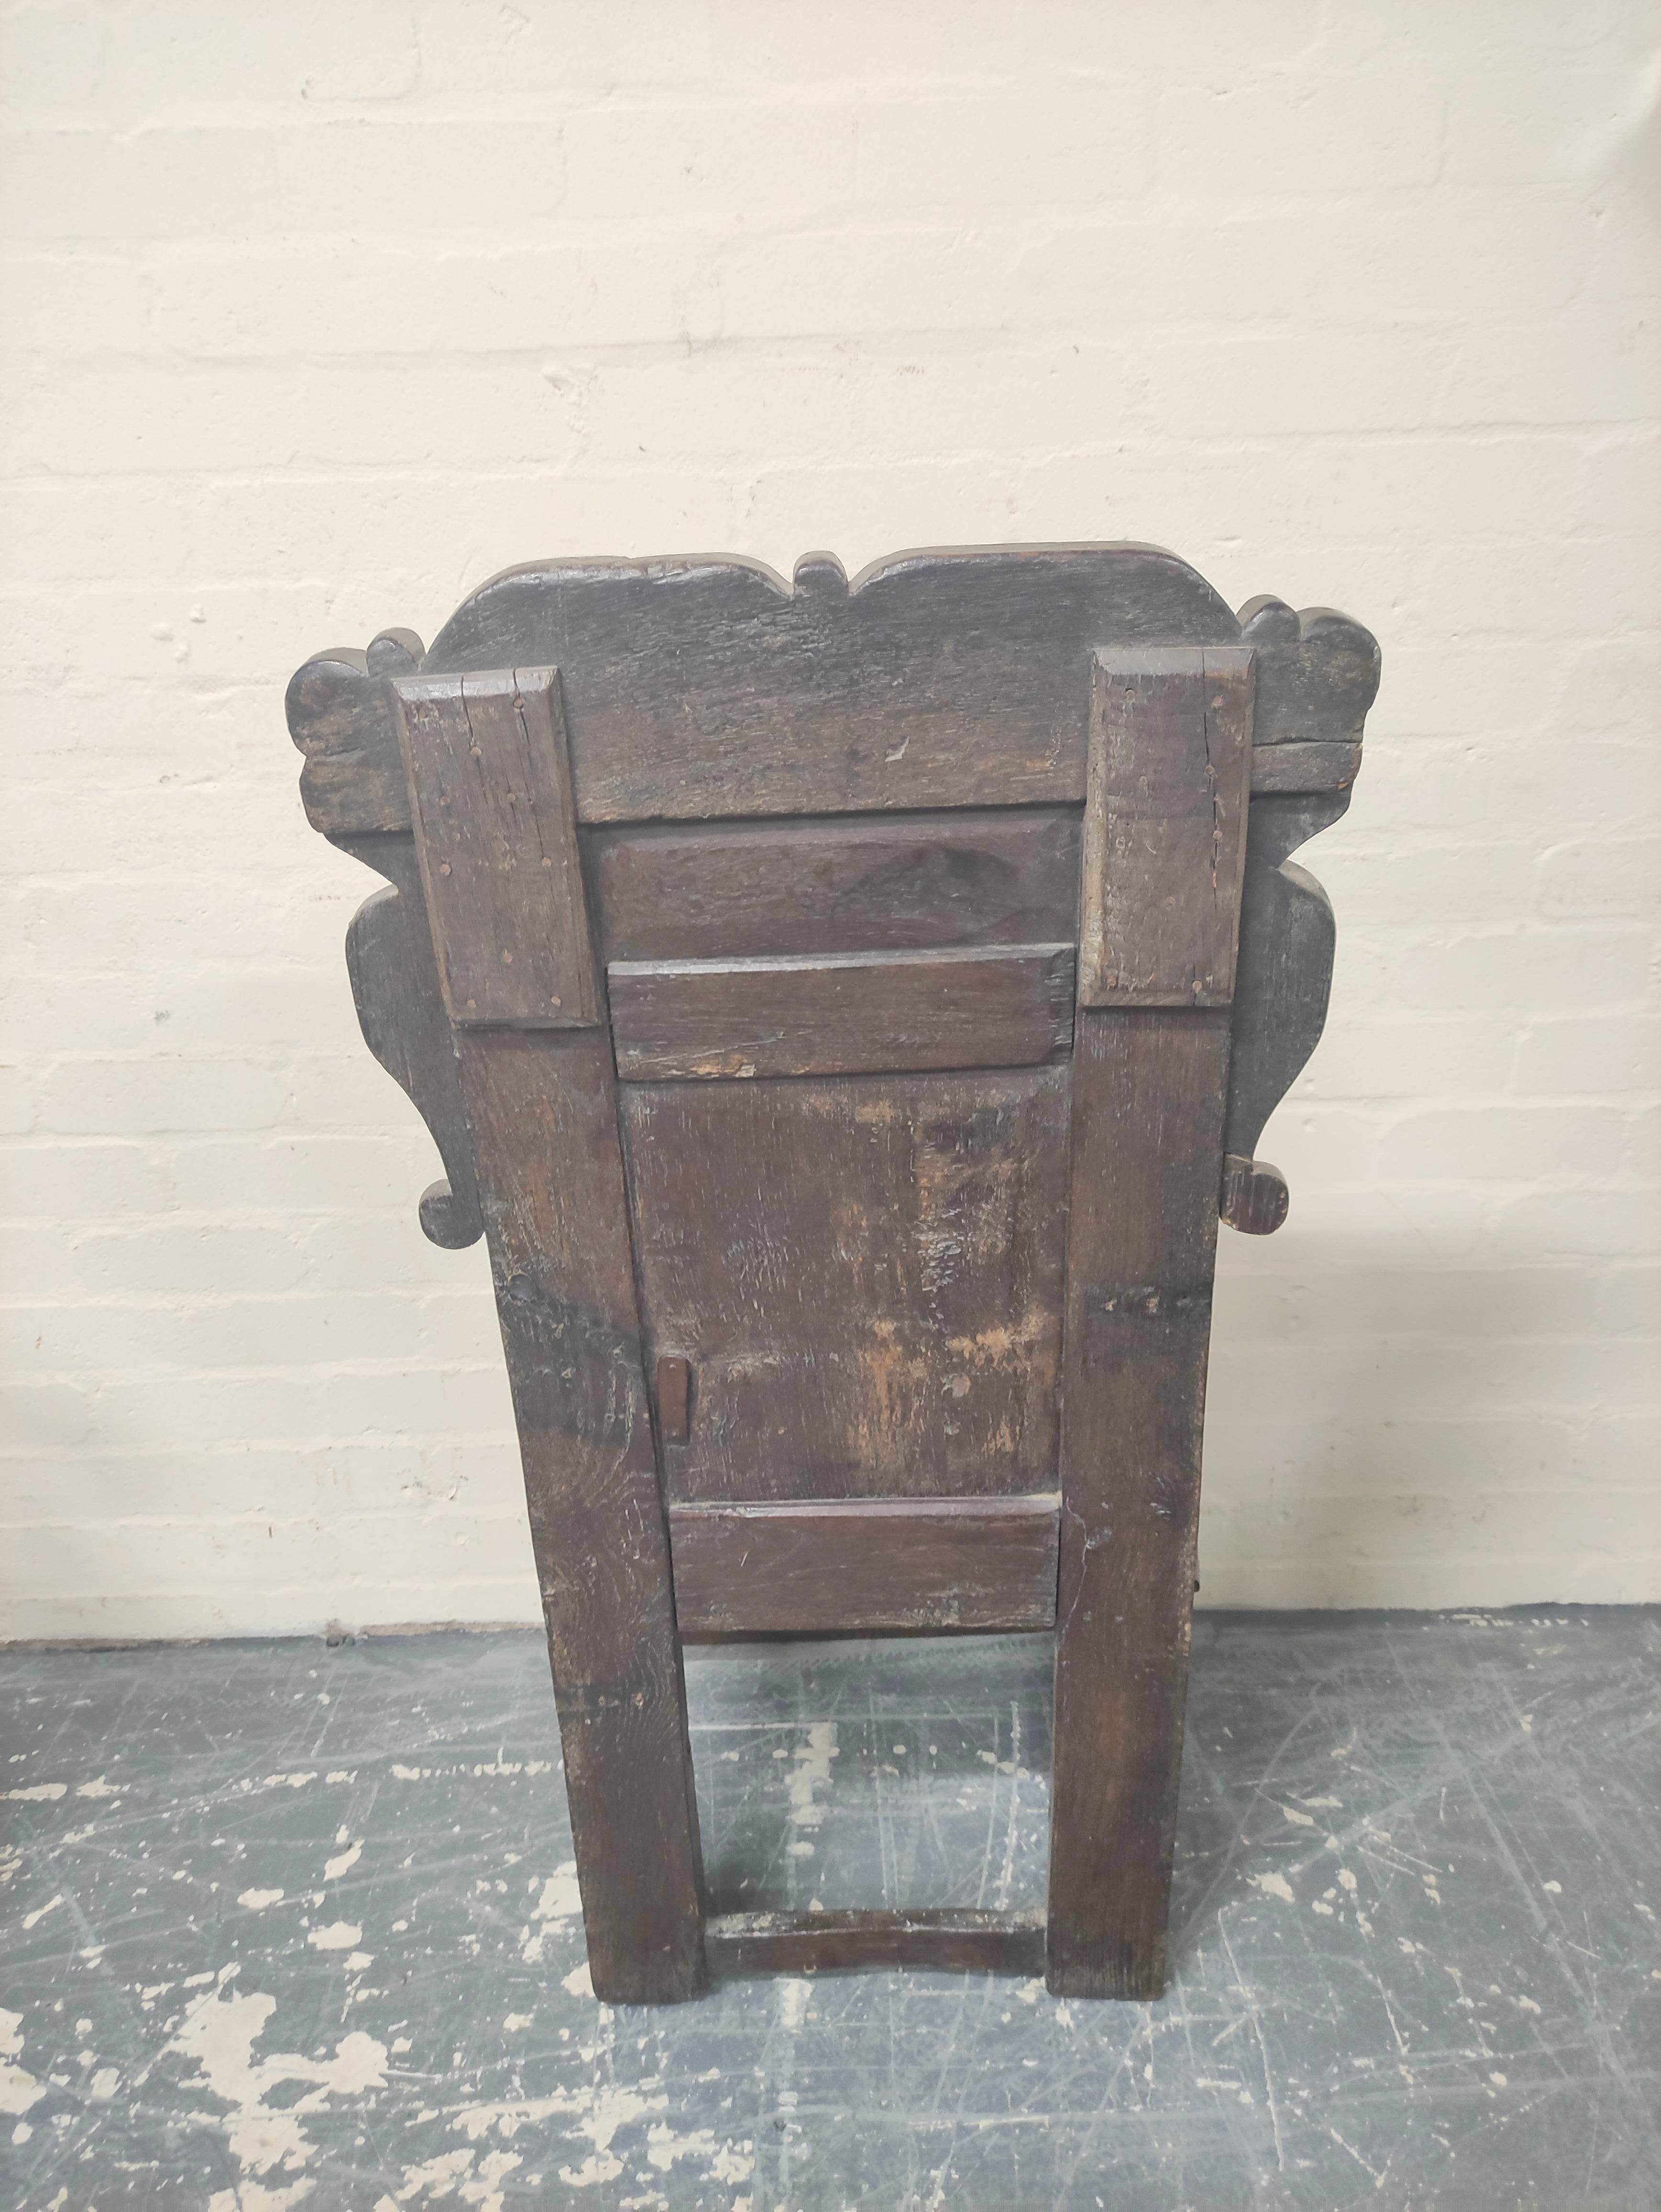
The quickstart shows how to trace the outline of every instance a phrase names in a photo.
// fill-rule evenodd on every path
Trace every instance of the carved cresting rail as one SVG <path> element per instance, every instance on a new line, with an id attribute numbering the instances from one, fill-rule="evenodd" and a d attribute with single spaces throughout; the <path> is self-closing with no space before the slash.
<path id="1" fill-rule="evenodd" d="M 428 1121 L 446 1170 L 419 1202 L 427 1235 L 455 1249 L 488 1234 L 548 1631 L 594 1990 L 614 2002 L 695 1996 L 710 1973 L 911 1964 L 1043 1971 L 1056 1993 L 1146 1997 L 1160 1990 L 1189 1637 L 1216 1220 L 1264 1234 L 1285 1219 L 1287 1190 L 1256 1139 L 1322 1030 L 1335 941 L 1325 895 L 1288 856 L 1346 807 L 1379 669 L 1375 641 L 1346 617 L 1259 599 L 1235 616 L 1193 569 L 1152 548 L 1108 545 L 926 551 L 878 563 L 850 585 L 830 556 L 807 556 L 788 585 L 759 565 L 724 559 L 558 562 L 509 571 L 468 599 L 428 651 L 404 630 L 302 665 L 287 698 L 311 823 L 387 879 L 351 923 L 347 958 L 364 1038 Z M 1056 1745 L 1048 1911 L 721 1912 L 704 1893 L 680 1646 L 742 1633 L 1055 1628 Z"/>

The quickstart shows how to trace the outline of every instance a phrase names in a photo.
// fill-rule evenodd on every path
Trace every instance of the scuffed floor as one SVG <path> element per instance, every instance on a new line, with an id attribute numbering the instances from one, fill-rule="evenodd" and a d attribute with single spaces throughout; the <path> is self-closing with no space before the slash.
<path id="1" fill-rule="evenodd" d="M 545 1657 L 528 1635 L 0 1655 L 4 1856 L 0 1867 L 0 2204 L 40 2212 L 154 2205 L 221 2212 L 397 2212 L 397 2208 L 989 2207 L 1151 2208 L 1653 2207 L 1661 2202 L 1660 1613 L 1543 1609 L 1507 1615 L 1202 1616 L 1196 1632 L 1173 1917 L 1174 1987 L 1156 2007 L 1056 2003 L 1037 1983 L 914 1974 L 739 1983 L 675 2010 L 605 2010 L 590 1997 Z M 1043 1895 L 1048 1746 L 1048 1639 L 757 1650 L 690 1666 L 707 1862 L 717 1904 L 1032 1904 Z"/>

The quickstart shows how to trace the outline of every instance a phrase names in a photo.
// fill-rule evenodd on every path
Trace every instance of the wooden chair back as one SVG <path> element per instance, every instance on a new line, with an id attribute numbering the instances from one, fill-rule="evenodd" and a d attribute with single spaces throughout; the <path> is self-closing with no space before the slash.
<path id="1" fill-rule="evenodd" d="M 564 562 L 509 571 L 470 598 L 427 652 L 405 631 L 307 663 L 289 692 L 312 822 L 389 879 L 354 921 L 348 957 L 365 1037 L 427 1116 L 447 1171 L 421 1203 L 428 1233 L 453 1247 L 488 1234 L 548 1628 L 595 1992 L 617 2002 L 687 1996 L 717 1972 L 910 1961 L 1041 1969 L 1061 1994 L 1150 1996 L 1162 1986 L 1217 1219 L 1261 1233 L 1284 1218 L 1286 1186 L 1253 1152 L 1261 1126 L 1319 1036 L 1331 965 L 1330 908 L 1287 855 L 1346 805 L 1378 667 L 1374 641 L 1346 617 L 1257 600 L 1238 616 L 1185 564 L 1149 548 L 1105 545 L 908 554 L 849 582 L 830 556 L 808 556 L 791 582 L 734 560 Z M 1057 1638 L 1051 1869 L 1047 1912 L 706 1914 L 679 1652 L 684 1642 L 754 1634 L 1055 1628 Z"/>

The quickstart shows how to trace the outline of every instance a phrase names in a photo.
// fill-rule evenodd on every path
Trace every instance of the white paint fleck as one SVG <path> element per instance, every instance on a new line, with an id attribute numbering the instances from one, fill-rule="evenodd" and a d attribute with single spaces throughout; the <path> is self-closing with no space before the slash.
<path id="1" fill-rule="evenodd" d="M 198 2062 L 201 2084 L 230 2107 L 225 2118 L 230 2154 L 248 2173 L 264 2174 L 276 2168 L 292 2173 L 307 2163 L 316 2151 L 301 2126 L 303 2116 L 321 2108 L 332 2095 L 348 2097 L 385 2084 L 386 2046 L 360 2031 L 341 2039 L 332 2058 L 314 2060 L 293 2052 L 277 2052 L 256 2061 L 252 2050 L 276 2008 L 277 1999 L 263 1991 L 245 1996 L 216 1989 L 192 2000 L 169 2047 Z M 257 2190 L 245 2182 L 224 2199 L 237 2212 L 280 2212 L 311 2190 L 308 2178 L 284 2190 Z M 265 2103 L 270 2093 L 291 2081 L 313 2085 L 308 2093 L 277 2109 Z M 221 1984 L 236 1974 L 234 1966 L 224 1970 Z"/>
<path id="2" fill-rule="evenodd" d="M 1314 1827 L 1317 1824 L 1312 1815 L 1287 1805 L 1281 1805 L 1280 1808 L 1285 1819 L 1293 1824 L 1308 1827 Z"/>
<path id="3" fill-rule="evenodd" d="M 807 2017 L 812 1993 L 812 1984 L 806 1978 L 794 1978 L 781 1980 L 776 1986 L 779 2025 L 788 2032 L 795 2032 Z"/>
<path id="4" fill-rule="evenodd" d="M 282 1901 L 285 1893 L 280 1888 L 262 1889 L 251 1888 L 239 1893 L 236 1902 L 246 1909 L 252 1911 L 262 1911 Z"/>
<path id="5" fill-rule="evenodd" d="M 404 2185 L 398 2192 L 399 2202 L 405 2202 L 423 2191 L 441 2198 L 453 2194 L 458 2185 L 470 2172 L 476 2153 L 463 2148 L 404 2169 Z"/>
<path id="6" fill-rule="evenodd" d="M 815 1828 L 822 1823 L 827 1808 L 815 1801 L 814 1791 L 830 1784 L 830 1762 L 840 1756 L 835 1722 L 824 1721 L 809 1725 L 805 1743 L 794 1753 L 794 1765 L 788 1784 L 789 1820 L 794 1826 Z"/>
<path id="7" fill-rule="evenodd" d="M 562 1979 L 562 1987 L 573 1996 L 592 1999 L 594 1995 L 588 1961 L 586 1957 Z M 529 2025 L 529 2016 L 524 2016 L 526 2025 Z"/>
<path id="8" fill-rule="evenodd" d="M 1547 1892 L 1553 1894 L 1562 1894 L 1562 1887 L 1561 1883 L 1555 1880 L 1548 1880 L 1542 1883 L 1542 1888 Z"/>
<path id="9" fill-rule="evenodd" d="M 339 1879 L 356 1863 L 362 1854 L 363 1844 L 361 1839 L 352 1843 L 347 1850 L 326 1861 L 325 1881 L 332 1881 Z"/>
<path id="10" fill-rule="evenodd" d="M 45 2094 L 45 2086 L 25 2069 L 10 2063 L 22 2051 L 21 2015 L 0 2007 L 0 2112 L 21 2116 Z"/>
<path id="11" fill-rule="evenodd" d="M 1266 1894 L 1273 1896 L 1289 1903 L 1295 1903 L 1295 1898 L 1289 1884 L 1284 1876 L 1276 1872 L 1250 1876 L 1252 1885 Z"/>
<path id="12" fill-rule="evenodd" d="M 753 2173 L 755 2160 L 751 2146 L 747 2141 L 742 2148 L 731 2145 L 717 2146 L 711 2129 L 702 2129 L 687 2136 L 678 2136 L 666 2123 L 656 2123 L 648 2130 L 648 2155 L 651 2164 L 662 2172 L 669 2172 L 677 2160 L 693 2155 L 709 2160 L 709 2178 L 727 2185 L 745 2180 Z"/>
<path id="13" fill-rule="evenodd" d="M 581 1916 L 581 1905 L 575 1860 L 563 1863 L 542 1885 L 541 1895 L 532 1910 L 532 1921 L 554 1923 L 558 1928 Z M 528 1925 L 520 1932 L 521 1960 L 529 1964 L 540 1963 L 544 1954 L 545 1931 Z M 533 1877 L 530 1887 L 534 1891 L 538 1884 Z"/>
<path id="14" fill-rule="evenodd" d="M 121 2076 L 116 2068 L 106 2068 L 99 2070 L 93 2075 L 87 2093 L 93 2100 L 107 2101 L 113 2098 L 119 2086 Z"/>
<path id="15" fill-rule="evenodd" d="M 362 1942 L 362 1929 L 359 1924 L 344 1922 L 338 1922 L 311 1929 L 307 1937 L 308 1945 L 321 1950 L 350 1950 Z"/>
<path id="16" fill-rule="evenodd" d="M 1488 2079 L 1496 2087 L 1504 2087 L 1508 2086 L 1508 2078 L 1505 2072 L 1495 2070 L 1490 2072 Z"/>
<path id="17" fill-rule="evenodd" d="M 1542 2007 L 1530 1996 L 1519 1995 L 1513 2001 L 1519 2009 L 1538 2015 L 1542 2014 Z"/>
<path id="18" fill-rule="evenodd" d="M 47 1783 L 9 1790 L 3 1793 L 4 1799 L 10 1802 L 49 1802 L 61 1799 L 66 1793 L 68 1785 L 62 1783 Z"/>
<path id="19" fill-rule="evenodd" d="M 502 2027 L 505 2033 L 519 2033 L 532 2025 L 533 2015 L 511 2013 L 503 2019 Z"/>
<path id="20" fill-rule="evenodd" d="M 76 1785 L 75 1793 L 78 1799 L 109 1799 L 125 1793 L 125 1785 L 111 1785 L 103 1775 Z"/>
<path id="21" fill-rule="evenodd" d="M 1334 1907 L 1321 1899 L 1311 1900 L 1311 1910 L 1317 1914 L 1326 1917 L 1334 1917 Z"/>
<path id="22" fill-rule="evenodd" d="M 1337 1883 L 1347 1892 L 1353 1895 L 1356 1893 L 1358 1887 L 1357 1877 L 1352 1870 L 1342 1867 L 1337 1873 Z"/>
<path id="23" fill-rule="evenodd" d="M 21 1925 L 25 1930 L 31 1930 L 50 1913 L 63 1903 L 62 1893 L 55 1895 L 46 1904 L 23 1917 Z"/>

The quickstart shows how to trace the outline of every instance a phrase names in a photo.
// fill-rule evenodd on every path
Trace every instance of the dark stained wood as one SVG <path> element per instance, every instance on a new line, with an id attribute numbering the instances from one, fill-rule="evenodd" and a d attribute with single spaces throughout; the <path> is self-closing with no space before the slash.
<path id="1" fill-rule="evenodd" d="M 1324 741 L 1360 744 L 1365 717 L 1378 691 L 1381 665 L 1378 644 L 1369 632 L 1351 618 L 1329 608 L 1311 608 L 1299 613 L 1270 595 L 1255 599 L 1239 611 L 1241 642 L 1255 648 L 1257 655 L 1258 744 L 1267 745 Z"/>
<path id="2" fill-rule="evenodd" d="M 1257 745 L 1253 750 L 1250 786 L 1254 799 L 1258 793 L 1334 792 L 1346 790 L 1359 773 L 1362 756 L 1360 744 L 1347 743 L 1290 743 L 1275 745 Z"/>
<path id="3" fill-rule="evenodd" d="M 456 1024 L 504 1024 L 545 1028 L 591 1025 L 605 1018 L 590 939 L 556 671 L 542 666 L 461 678 L 406 677 L 392 686 L 415 816 L 416 841 L 446 1003 Z"/>
<path id="4" fill-rule="evenodd" d="M 977 1496 L 1051 1488 L 1056 1462 L 1067 1173 L 1068 1068 L 1020 1072 L 624 1086 L 623 1123 L 635 1212 L 636 1256 L 649 1346 L 691 1360 L 695 1404 L 688 1443 L 664 1447 L 665 1486 L 672 1501 L 895 1496 Z"/>
<path id="5" fill-rule="evenodd" d="M 1267 1121 L 1313 1051 L 1323 1028 L 1333 970 L 1335 931 L 1331 906 L 1319 883 L 1286 857 L 1345 810 L 1348 793 L 1319 796 L 1280 796 L 1253 800 L 1247 850 L 1225 1140 L 1226 1152 L 1249 1160 Z"/>
<path id="6" fill-rule="evenodd" d="M 426 673 L 480 672 L 557 659 L 561 669 L 579 816 L 583 823 L 1080 801 L 1085 792 L 1089 659 L 1093 650 L 1157 644 L 1256 646 L 1259 659 L 1256 745 L 1355 744 L 1378 678 L 1377 642 L 1347 617 L 1259 599 L 1243 611 L 1244 630 L 1203 580 L 1167 553 L 1132 544 L 952 550 L 901 555 L 875 564 L 846 586 L 833 556 L 806 556 L 794 592 L 763 565 L 722 558 L 549 563 L 495 577 L 462 605 L 423 661 Z M 328 833 L 411 826 L 386 686 L 369 681 L 364 655 L 343 650 L 316 657 L 289 687 L 290 729 L 308 757 L 301 787 L 313 825 Z M 1262 774 L 1297 776 L 1297 788 L 1332 788 L 1354 773 L 1335 755 Z"/>
<path id="7" fill-rule="evenodd" d="M 371 1052 L 408 1094 L 429 1127 L 442 1158 L 447 1178 L 429 1185 L 419 1201 L 419 1216 L 425 1234 L 441 1246 L 459 1249 L 478 1242 L 484 1227 L 449 1020 L 443 1006 L 414 847 L 410 836 L 388 835 L 338 841 L 357 858 L 387 877 L 389 887 L 372 894 L 349 926 L 346 944 L 347 965 L 360 1025 Z"/>
<path id="8" fill-rule="evenodd" d="M 1071 944 L 707 961 L 612 963 L 606 974 L 618 1073 L 630 1082 L 855 1074 L 887 1071 L 1020 1066 L 1043 1064 L 1065 1052 L 1071 1042 L 1075 955 Z"/>
<path id="9" fill-rule="evenodd" d="M 656 1362 L 656 1396 L 660 1436 L 665 1443 L 685 1443 L 689 1437 L 691 1413 L 691 1364 L 684 1358 L 663 1354 Z"/>
<path id="10" fill-rule="evenodd" d="M 1063 1506 L 1059 1576 L 1047 1976 L 1059 1996 L 1153 1997 L 1164 1989 L 1165 1929 L 1187 1668 L 1228 1038 L 1226 1011 L 1080 1010 L 1074 1056 L 1073 1171 L 1061 1465 Z"/>
<path id="11" fill-rule="evenodd" d="M 706 1634 L 1045 1628 L 1055 1622 L 1059 1498 L 1054 1494 L 989 1498 L 812 1500 L 800 1503 L 671 1506 L 669 1519 L 677 1620 L 683 1639 Z"/>
<path id="12" fill-rule="evenodd" d="M 679 1647 L 674 1631 L 667 1540 L 648 1405 L 609 1042 L 603 1030 L 543 1032 L 459 1030 L 457 1045 L 490 1240 L 492 1273 L 520 1436 L 533 1547 L 546 1620 L 593 1989 L 607 2002 L 660 2002 L 696 1995 L 703 1985 L 701 1863 Z"/>
<path id="13" fill-rule="evenodd" d="M 325 834 L 409 831 L 411 825 L 409 797 L 393 721 L 389 684 L 383 676 L 369 672 L 367 654 L 358 648 L 331 648 L 315 655 L 297 671 L 288 686 L 285 707 L 291 738 L 306 758 L 300 781 L 302 800 L 311 825 Z"/>
<path id="14" fill-rule="evenodd" d="M 583 834 L 600 952 L 604 959 L 699 958 L 886 951 L 1076 940 L 1080 809 L 1040 807 L 887 817 L 879 815 L 593 830 Z"/>
<path id="15" fill-rule="evenodd" d="M 1249 650 L 1173 647 L 1098 656 L 1093 665 L 1088 783 L 1083 832 L 1079 982 L 1080 1006 L 1218 1006 L 1232 999 L 1251 758 L 1252 662 Z"/>
<path id="16" fill-rule="evenodd" d="M 1219 1208 L 1220 1218 L 1237 1231 L 1253 1235 L 1269 1235 L 1283 1225 L 1288 1213 L 1289 1189 L 1280 1170 L 1269 1163 L 1226 1153 Z"/>
<path id="17" fill-rule="evenodd" d="M 1001 1914 L 969 1910 L 894 1911 L 838 1910 L 818 1912 L 724 1915 L 710 1918 L 706 1936 L 711 1972 L 719 1978 L 777 1973 L 797 1974 L 907 1966 L 939 1971 L 983 1972 L 1035 1975 L 1044 1970 L 1044 1923 L 1040 1913 Z"/>
<path id="18" fill-rule="evenodd" d="M 955 806 L 1077 799 L 1081 793 L 1092 649 L 1159 638 L 1228 644 L 1238 634 L 1234 617 L 1193 569 L 1154 549 L 1126 546 L 1001 548 L 900 555 L 867 569 L 843 592 L 825 556 L 809 558 L 799 591 L 757 564 L 718 559 L 556 564 L 511 572 L 486 585 L 450 620 L 427 658 L 429 671 L 486 670 L 535 654 L 560 665 L 580 817 L 588 822 Z"/>
<path id="19" fill-rule="evenodd" d="M 428 653 L 404 630 L 307 662 L 288 696 L 309 817 L 392 884 L 353 923 L 348 956 L 366 1038 L 428 1119 L 451 1176 L 422 1201 L 429 1234 L 459 1244 L 484 1223 L 519 1429 L 596 1994 L 613 2003 L 692 1996 L 709 1973 L 909 1965 L 1039 1972 L 1063 1995 L 1152 1996 L 1162 1987 L 1217 1219 L 1264 1234 L 1285 1218 L 1285 1181 L 1254 1152 L 1258 1133 L 1318 1035 L 1332 963 L 1330 909 L 1287 854 L 1346 806 L 1378 668 L 1375 641 L 1345 617 L 1258 599 L 1235 617 L 1191 568 L 1145 546 L 1036 546 L 900 555 L 849 580 L 833 554 L 805 555 L 790 581 L 731 559 L 557 562 L 498 576 L 465 603 Z M 740 1915 L 705 1922 L 680 1642 L 782 1633 L 955 1633 L 1056 1622 L 1056 1755 L 1047 1915 L 942 1911 Z"/>

